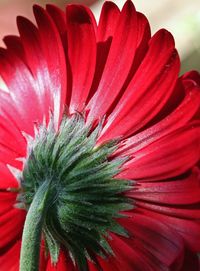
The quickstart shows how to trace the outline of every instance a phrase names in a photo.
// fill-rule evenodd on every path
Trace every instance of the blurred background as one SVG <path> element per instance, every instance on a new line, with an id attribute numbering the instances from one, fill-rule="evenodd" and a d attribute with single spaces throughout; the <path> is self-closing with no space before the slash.
<path id="1" fill-rule="evenodd" d="M 149 20 L 152 28 L 152 33 L 154 33 L 161 28 L 166 28 L 175 36 L 176 46 L 180 54 L 182 62 L 182 72 L 192 69 L 200 70 L 200 0 L 164 0 L 160 1 L 156 0 L 133 0 L 137 10 L 145 14 Z M 2 39 L 5 35 L 17 33 L 16 22 L 16 15 L 22 15 L 28 17 L 33 21 L 32 6 L 33 4 L 37 3 L 43 6 L 47 3 L 54 3 L 62 8 L 69 3 L 80 3 L 89 6 L 93 11 L 97 19 L 98 20 L 102 4 L 106 1 L 100 0 L 75 0 L 69 1 L 65 0 L 47 0 L 49 1 L 41 0 L 0 0 L 0 45 L 3 45 Z M 125 2 L 125 0 L 114 0 L 115 3 L 121 8 Z"/>

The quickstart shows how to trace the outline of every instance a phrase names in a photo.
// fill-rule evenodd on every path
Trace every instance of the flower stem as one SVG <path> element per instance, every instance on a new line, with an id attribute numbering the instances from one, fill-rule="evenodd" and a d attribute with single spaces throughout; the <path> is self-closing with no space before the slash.
<path id="1" fill-rule="evenodd" d="M 40 247 L 42 231 L 43 224 L 46 213 L 49 207 L 50 195 L 49 186 L 49 182 L 44 182 L 39 188 L 36 193 L 27 214 L 23 232 L 22 240 L 22 244 L 20 258 L 20 271 L 39 271 L 40 253 Z"/>

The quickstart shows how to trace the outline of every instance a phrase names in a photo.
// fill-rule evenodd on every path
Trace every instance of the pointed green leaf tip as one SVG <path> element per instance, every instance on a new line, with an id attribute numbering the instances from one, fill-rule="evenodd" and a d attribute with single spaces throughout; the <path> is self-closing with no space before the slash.
<path id="1" fill-rule="evenodd" d="M 62 122 L 58 133 L 54 130 L 53 125 L 51 120 L 47 128 L 43 127 L 38 128 L 37 134 L 35 138 L 32 142 L 28 142 L 29 147 L 28 151 L 28 155 L 21 178 L 22 187 L 24 192 L 20 196 L 20 200 L 24 202 L 29 210 L 34 196 L 39 188 L 44 182 L 48 182 L 48 189 L 51 193 L 49 200 L 45 198 L 45 203 L 48 207 L 45 216 L 42 230 L 46 245 L 51 257 L 52 261 L 56 264 L 59 254 L 60 246 L 65 247 L 80 270 L 83 271 L 88 271 L 87 258 L 95 262 L 95 255 L 99 255 L 103 257 L 113 254 L 112 249 L 108 243 L 109 232 L 113 232 L 120 235 L 128 236 L 126 230 L 119 225 L 116 218 L 121 217 L 120 212 L 126 210 L 133 208 L 130 200 L 125 197 L 123 192 L 130 189 L 131 185 L 130 181 L 117 179 L 113 177 L 120 172 L 120 166 L 127 160 L 123 158 L 113 159 L 108 159 L 117 147 L 117 141 L 113 140 L 96 147 L 97 138 L 102 126 L 101 122 L 93 131 L 85 123 L 84 117 L 79 114 L 75 114 L 70 117 L 65 117 Z"/>

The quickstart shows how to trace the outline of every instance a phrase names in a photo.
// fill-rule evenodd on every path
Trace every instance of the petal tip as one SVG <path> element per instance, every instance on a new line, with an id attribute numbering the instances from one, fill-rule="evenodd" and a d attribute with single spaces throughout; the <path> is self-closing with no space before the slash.
<path id="1" fill-rule="evenodd" d="M 67 5 L 66 10 L 67 20 L 69 23 L 76 24 L 90 24 L 91 22 L 91 20 L 86 7 L 82 5 L 75 5 L 71 4 L 73 5 Z"/>

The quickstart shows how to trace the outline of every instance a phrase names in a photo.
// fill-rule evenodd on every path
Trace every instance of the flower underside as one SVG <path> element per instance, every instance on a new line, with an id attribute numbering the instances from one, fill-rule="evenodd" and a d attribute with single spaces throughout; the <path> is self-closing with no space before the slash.
<path id="1" fill-rule="evenodd" d="M 120 167 L 128 158 L 111 158 L 111 154 L 117 149 L 117 141 L 113 140 L 96 147 L 97 138 L 101 129 L 101 123 L 92 131 L 90 126 L 86 125 L 84 117 L 79 114 L 75 114 L 70 117 L 64 117 L 61 123 L 59 131 L 55 132 L 52 120 L 47 127 L 41 126 L 38 130 L 34 140 L 28 143 L 28 154 L 21 177 L 21 181 L 22 191 L 19 197 L 19 201 L 23 202 L 29 211 L 35 199 L 40 194 L 41 199 L 39 205 L 34 206 L 34 210 L 38 211 L 45 209 L 43 216 L 42 229 L 41 229 L 48 253 L 50 253 L 52 262 L 56 264 L 58 260 L 59 252 L 61 246 L 66 248 L 74 262 L 81 271 L 88 270 L 87 259 L 90 259 L 98 265 L 95 255 L 106 257 L 114 253 L 109 245 L 109 232 L 129 237 L 127 231 L 117 223 L 117 218 L 124 216 L 123 211 L 133 208 L 132 203 L 124 194 L 131 186 L 131 181 L 118 179 L 114 177 L 120 172 Z"/>

